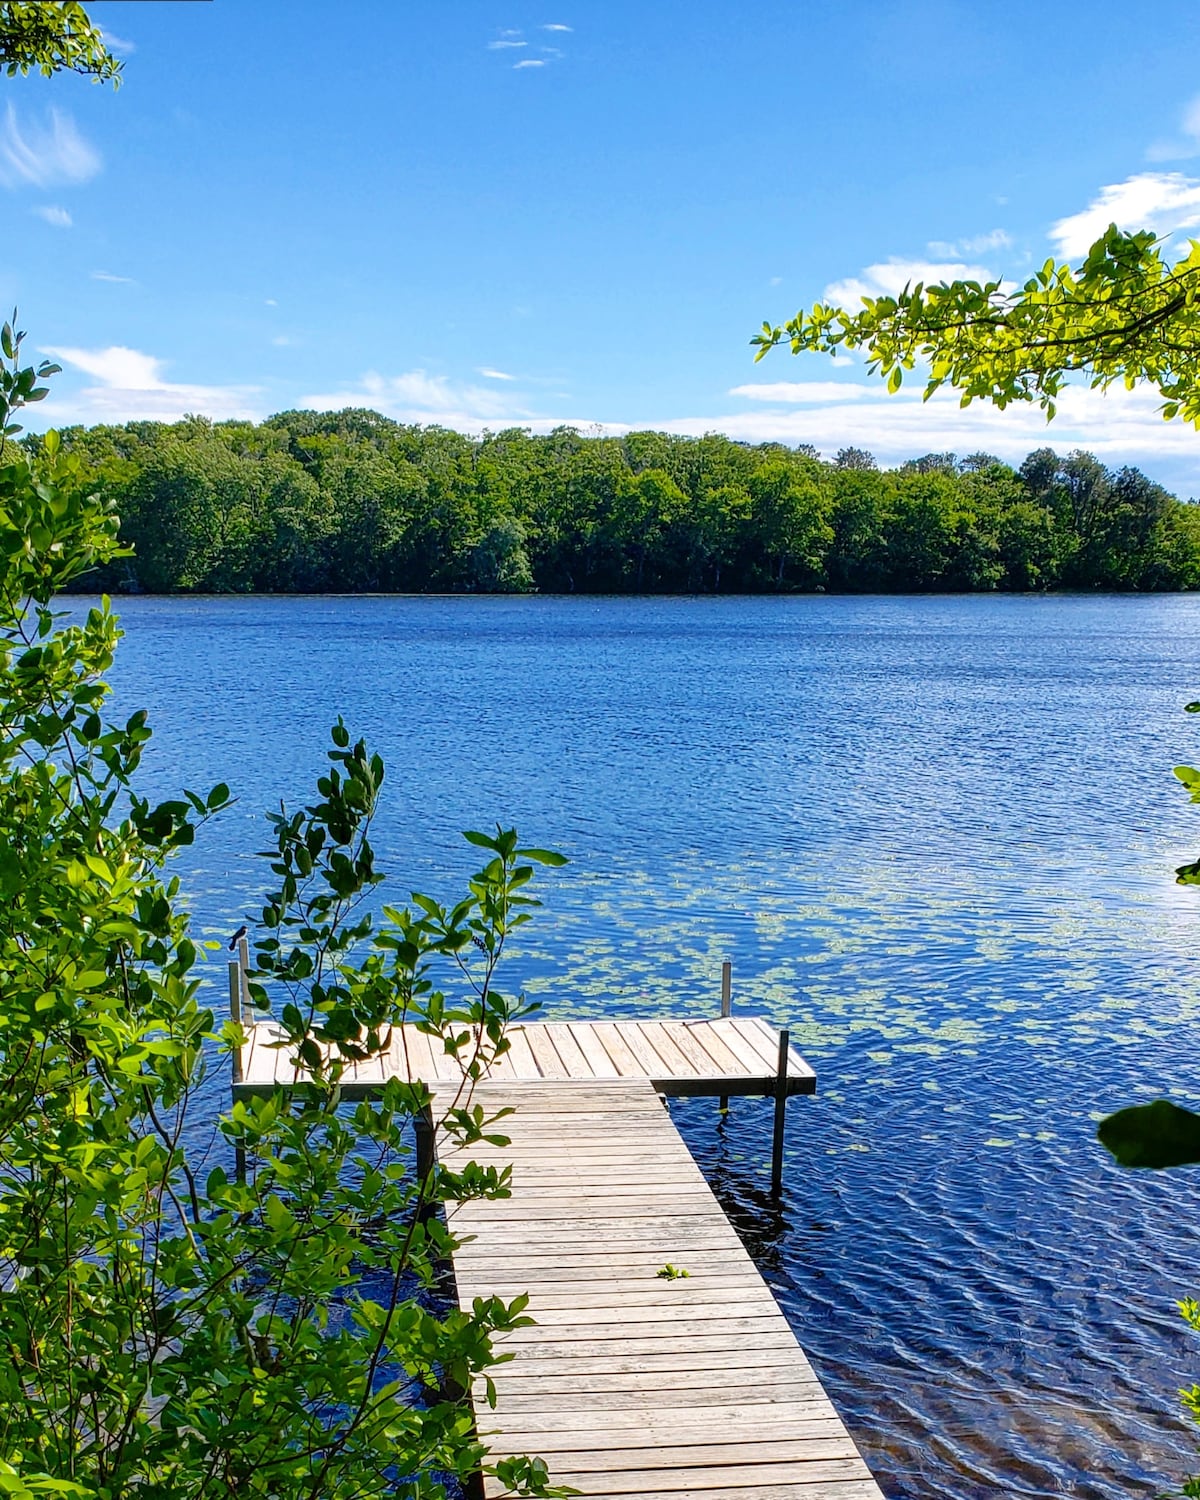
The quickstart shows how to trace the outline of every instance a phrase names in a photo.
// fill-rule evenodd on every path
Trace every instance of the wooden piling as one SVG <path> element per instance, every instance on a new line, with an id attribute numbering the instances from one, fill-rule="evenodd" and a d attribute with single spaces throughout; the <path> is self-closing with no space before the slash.
<path id="1" fill-rule="evenodd" d="M 777 1198 L 782 1192 L 785 1123 L 788 1092 L 788 1064 L 790 1040 L 788 1029 L 783 1029 L 779 1035 L 778 1062 L 774 1097 L 775 1101 L 772 1158 L 772 1192 Z"/>
<path id="2" fill-rule="evenodd" d="M 243 980 L 240 962 L 230 960 L 228 967 L 230 1017 L 235 1025 L 244 1027 L 246 1023 L 243 1007 Z M 232 1075 L 235 1089 L 243 1083 L 243 1046 L 239 1043 L 232 1050 Z M 235 1169 L 238 1183 L 244 1182 L 246 1173 L 246 1158 L 244 1148 L 235 1147 Z"/>
<path id="3" fill-rule="evenodd" d="M 250 997 L 248 976 L 250 967 L 248 941 L 244 935 L 239 939 L 238 954 L 241 972 L 241 987 L 243 1014 L 248 1022 L 252 1021 L 252 1002 Z"/>
<path id="4" fill-rule="evenodd" d="M 416 1172 L 419 1181 L 423 1186 L 433 1168 L 435 1157 L 435 1133 L 433 1119 L 432 1106 L 428 1105 L 421 1109 L 414 1118 L 416 1141 Z"/>
<path id="5" fill-rule="evenodd" d="M 721 995 L 721 1015 L 723 1019 L 731 1018 L 731 961 L 727 959 L 722 962 Z M 724 1112 L 728 1111 L 728 1096 L 720 1096 L 719 1101 L 719 1111 Z"/>

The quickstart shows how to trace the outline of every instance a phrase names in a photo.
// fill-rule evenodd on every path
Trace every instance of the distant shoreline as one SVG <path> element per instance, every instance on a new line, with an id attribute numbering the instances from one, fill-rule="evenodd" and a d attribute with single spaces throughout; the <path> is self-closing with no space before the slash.
<path id="1" fill-rule="evenodd" d="M 269 599 L 293 601 L 315 600 L 500 601 L 552 601 L 556 602 L 611 601 L 714 602 L 732 600 L 818 601 L 825 599 L 1045 599 L 1112 599 L 1157 598 L 1200 594 L 1200 584 L 1182 588 L 1140 589 L 1095 588 L 934 590 L 930 589 L 860 590 L 732 591 L 719 593 L 681 592 L 580 592 L 542 591 L 514 592 L 378 590 L 270 591 L 183 591 L 161 592 L 92 588 L 68 589 L 59 597 L 96 600 L 107 595 L 115 601 L 142 599 L 157 601 L 243 601 Z"/>
<path id="2" fill-rule="evenodd" d="M 811 448 L 637 431 L 620 437 L 585 437 L 567 428 L 537 437 L 519 428 L 473 440 L 449 429 L 399 424 L 369 411 L 286 412 L 259 424 L 201 419 L 63 430 L 62 447 L 79 465 L 78 484 L 99 491 L 120 519 L 120 538 L 131 551 L 98 573 L 95 586 L 116 594 L 403 594 L 688 596 L 1086 591 L 1189 591 L 1200 587 L 1200 505 L 1185 503 L 1135 468 L 1110 469 L 1091 454 L 1038 449 L 1015 468 L 988 454 L 933 453 L 886 471 L 864 450 L 846 448 L 828 463 Z"/>

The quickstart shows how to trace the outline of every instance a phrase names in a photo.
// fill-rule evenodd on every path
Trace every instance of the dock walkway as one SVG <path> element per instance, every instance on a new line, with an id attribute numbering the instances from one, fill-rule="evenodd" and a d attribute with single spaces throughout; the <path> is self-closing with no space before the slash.
<path id="1" fill-rule="evenodd" d="M 882 1500 L 882 1496 L 781 1312 L 670 1120 L 662 1095 L 766 1095 L 775 1101 L 773 1184 L 781 1184 L 784 1110 L 788 1096 L 815 1091 L 815 1074 L 782 1034 L 758 1018 L 730 1016 L 710 1020 L 617 1020 L 521 1023 L 507 1030 L 511 1045 L 473 1092 L 485 1109 L 514 1108 L 499 1127 L 512 1143 L 465 1147 L 471 1160 L 513 1166 L 510 1198 L 447 1205 L 451 1227 L 464 1241 L 453 1257 L 458 1296 L 466 1309 L 476 1296 L 529 1294 L 534 1326 L 503 1335 L 502 1352 L 512 1358 L 491 1371 L 498 1403 L 490 1408 L 484 1381 L 472 1392 L 479 1431 L 494 1455 L 541 1454 L 554 1480 L 589 1496 L 669 1500 Z M 443 1103 L 456 1095 L 463 1081 L 462 1063 L 414 1025 L 395 1028 L 389 1051 L 351 1070 L 341 1082 L 345 1097 L 371 1097 L 392 1077 L 424 1082 Z M 272 1022 L 248 1023 L 247 1040 L 234 1061 L 234 1096 L 265 1093 L 303 1080 Z M 244 970 L 231 965 L 231 1014 L 244 1016 Z M 505 1494 L 493 1481 L 486 1500 Z M 659 1276 L 669 1266 L 687 1276 Z"/>
<path id="2" fill-rule="evenodd" d="M 514 1166 L 510 1199 L 450 1205 L 449 1224 L 465 1242 L 453 1257 L 460 1304 L 468 1308 L 475 1296 L 528 1294 L 536 1326 L 502 1336 L 497 1345 L 512 1359 L 491 1371 L 498 1403 L 489 1409 L 482 1380 L 474 1394 L 479 1431 L 493 1454 L 540 1453 L 554 1480 L 587 1495 L 672 1500 L 691 1494 L 710 1500 L 882 1500 L 881 1494 L 773 1298 L 647 1080 L 482 1084 L 475 1096 L 488 1109 L 514 1107 L 502 1126 L 510 1146 L 470 1146 L 470 1159 Z M 656 1274 L 668 1265 L 689 1274 L 670 1280 Z M 506 1493 L 492 1482 L 488 1498 Z"/>

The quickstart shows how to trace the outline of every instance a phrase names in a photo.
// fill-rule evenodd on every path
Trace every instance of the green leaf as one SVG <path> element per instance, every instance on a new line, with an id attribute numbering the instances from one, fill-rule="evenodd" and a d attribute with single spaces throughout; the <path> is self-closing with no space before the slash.
<path id="1" fill-rule="evenodd" d="M 567 857 L 556 851 L 533 848 L 521 848 L 514 851 L 517 858 L 528 859 L 544 865 L 557 868 L 569 863 Z"/>
<path id="2" fill-rule="evenodd" d="M 1122 1166 L 1159 1169 L 1200 1163 L 1200 1116 L 1164 1098 L 1145 1105 L 1128 1107 L 1109 1116 L 1099 1124 L 1097 1138 Z"/>
<path id="3" fill-rule="evenodd" d="M 498 847 L 497 842 L 494 837 L 478 831 L 470 830 L 463 832 L 463 838 L 468 842 L 476 846 L 495 852 Z"/>

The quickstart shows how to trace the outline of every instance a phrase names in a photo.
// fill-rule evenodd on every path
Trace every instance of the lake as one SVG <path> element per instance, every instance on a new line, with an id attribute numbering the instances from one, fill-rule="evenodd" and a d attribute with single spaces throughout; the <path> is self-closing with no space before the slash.
<path id="1" fill-rule="evenodd" d="M 672 1110 L 886 1492 L 897 1500 L 1152 1494 L 1185 1474 L 1195 1448 L 1174 1393 L 1200 1373 L 1200 1342 L 1184 1328 L 1173 1303 L 1200 1288 L 1196 1233 L 1200 1172 L 1122 1173 L 1093 1141 L 1099 1114 L 1161 1091 L 1200 1099 L 1195 1020 L 1200 993 L 1200 893 L 1173 884 L 1173 866 L 1200 853 L 1200 818 L 1170 768 L 1200 758 L 1200 721 L 1181 710 L 1200 690 L 1200 597 L 979 597 L 728 599 L 400 598 L 125 599 L 117 602 L 127 631 L 115 675 L 121 709 L 149 706 L 155 731 L 142 787 L 160 795 L 228 780 L 240 801 L 205 831 L 181 868 L 201 932 L 225 940 L 267 890 L 262 809 L 304 797 L 319 771 L 335 712 L 385 756 L 389 778 L 374 841 L 395 902 L 414 888 L 449 896 L 473 865 L 458 830 L 514 822 L 527 841 L 561 849 L 572 863 L 542 880 L 545 905 L 508 974 L 556 1016 L 715 1012 L 722 957 L 733 960 L 734 1006 L 786 1025 L 819 1074 L 819 1096 L 790 1105 L 786 1203 L 768 1198 L 771 1110 L 762 1102 L 683 1101 Z"/>

